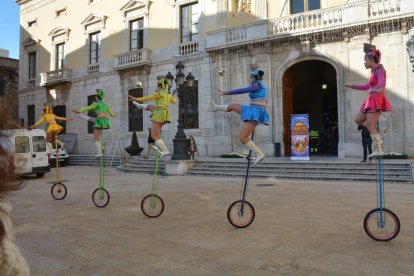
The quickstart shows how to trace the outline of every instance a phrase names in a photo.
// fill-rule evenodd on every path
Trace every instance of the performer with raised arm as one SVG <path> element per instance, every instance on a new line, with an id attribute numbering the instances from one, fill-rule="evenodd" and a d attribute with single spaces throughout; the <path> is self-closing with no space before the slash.
<path id="1" fill-rule="evenodd" d="M 250 105 L 242 105 L 234 103 L 226 105 L 217 105 L 212 98 L 211 102 L 214 111 L 236 112 L 241 115 L 241 119 L 244 123 L 239 136 L 241 142 L 249 149 L 256 153 L 256 159 L 254 164 L 256 164 L 263 160 L 266 156 L 256 145 L 250 138 L 252 133 L 258 124 L 269 125 L 269 116 L 266 110 L 266 106 L 268 97 L 268 92 L 266 87 L 262 81 L 264 72 L 260 70 L 254 70 L 250 72 L 250 78 L 249 80 L 250 86 L 228 91 L 217 90 L 220 96 L 227 95 L 231 95 L 248 93 L 251 100 Z"/>
<path id="2" fill-rule="evenodd" d="M 157 146 L 161 152 L 161 158 L 170 154 L 170 152 L 164 142 L 160 137 L 160 133 L 161 129 L 164 124 L 171 123 L 171 118 L 169 110 L 169 103 L 176 103 L 177 97 L 170 94 L 167 89 L 168 85 L 168 81 L 164 77 L 160 77 L 157 82 L 157 89 L 153 95 L 137 98 L 129 96 L 129 98 L 137 108 L 146 110 L 150 110 L 152 113 L 150 117 L 152 122 L 151 129 L 151 136 Z M 150 105 L 138 102 L 146 102 L 148 101 L 155 101 L 155 105 Z"/>
<path id="3" fill-rule="evenodd" d="M 56 139 L 59 144 L 60 144 L 63 149 L 64 147 L 64 143 L 57 139 L 57 135 L 61 132 L 62 132 L 64 128 L 57 123 L 56 120 L 62 120 L 67 121 L 74 120 L 71 118 L 67 118 L 56 116 L 53 112 L 53 110 L 50 104 L 44 102 L 43 107 L 43 113 L 41 117 L 34 125 L 30 126 L 29 127 L 30 130 L 34 128 L 44 122 L 48 123 L 48 127 L 46 131 L 46 140 L 48 147 L 51 153 L 53 151 L 52 142 Z"/>
<path id="4" fill-rule="evenodd" d="M 355 119 L 356 123 L 368 129 L 374 144 L 375 150 L 367 157 L 370 158 L 376 156 L 380 156 L 384 155 L 382 144 L 382 139 L 381 135 L 377 130 L 377 124 L 382 112 L 392 111 L 393 107 L 385 95 L 386 77 L 386 72 L 384 66 L 380 63 L 381 59 L 381 54 L 380 50 L 376 49 L 374 45 L 364 44 L 365 59 L 365 68 L 371 70 L 371 76 L 368 83 L 359 85 L 353 84 L 345 84 L 346 87 L 358 90 L 369 90 L 369 94 L 366 100 L 361 104 L 359 112 Z"/>
<path id="5" fill-rule="evenodd" d="M 113 117 L 116 116 L 108 105 L 103 100 L 105 97 L 105 92 L 101 89 L 96 89 L 96 93 L 95 100 L 97 100 L 90 105 L 79 110 L 71 110 L 75 113 L 79 114 L 80 118 L 94 123 L 93 128 L 94 126 L 94 138 L 97 150 L 96 158 L 102 157 L 104 148 L 101 142 L 102 129 L 110 129 L 110 124 L 106 114 L 108 114 Z M 96 118 L 91 117 L 81 114 L 84 112 L 93 110 L 96 112 L 97 116 Z"/>

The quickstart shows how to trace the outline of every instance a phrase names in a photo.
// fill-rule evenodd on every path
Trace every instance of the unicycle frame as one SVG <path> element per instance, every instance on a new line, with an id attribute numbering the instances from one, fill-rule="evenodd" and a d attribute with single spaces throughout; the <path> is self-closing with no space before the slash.
<path id="1" fill-rule="evenodd" d="M 241 200 L 242 202 L 240 210 L 240 214 L 243 215 L 244 211 L 244 207 L 246 199 L 247 190 L 249 174 L 250 170 L 250 166 L 251 160 L 252 150 L 249 150 L 249 152 L 246 158 L 247 160 L 246 174 L 245 175 L 243 189 Z M 252 133 L 252 140 L 253 142 L 254 134 L 254 130 Z"/>
<path id="2" fill-rule="evenodd" d="M 158 178 L 159 162 L 161 154 L 161 151 L 156 147 L 152 145 L 150 146 L 153 147 L 156 153 L 155 166 L 153 178 L 152 189 L 151 207 L 154 208 L 156 200 L 154 196 L 157 195 L 157 186 Z"/>
<path id="3" fill-rule="evenodd" d="M 99 187 L 99 199 L 103 199 L 104 195 L 103 194 L 104 183 L 103 168 L 103 154 L 101 155 L 99 159 L 100 159 L 100 170 Z M 101 152 L 102 154 L 103 148 L 103 129 L 101 129 L 100 138 Z"/>
<path id="4" fill-rule="evenodd" d="M 384 189 L 382 163 L 382 157 L 378 156 L 377 159 L 377 167 L 378 179 L 377 202 L 377 206 L 380 210 L 379 215 L 379 225 L 380 227 L 384 227 L 384 217 L 383 210 L 385 206 L 384 197 Z"/>

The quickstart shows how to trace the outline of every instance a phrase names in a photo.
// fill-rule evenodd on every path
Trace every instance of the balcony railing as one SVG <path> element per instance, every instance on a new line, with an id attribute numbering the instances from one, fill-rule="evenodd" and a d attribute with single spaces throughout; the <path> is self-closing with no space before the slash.
<path id="1" fill-rule="evenodd" d="M 40 86 L 44 86 L 66 82 L 71 82 L 71 74 L 72 70 L 68 68 L 63 68 L 65 69 L 60 69 L 52 71 L 40 73 L 41 80 L 40 82 Z"/>
<path id="2" fill-rule="evenodd" d="M 206 49 L 220 48 L 254 40 L 274 39 L 318 31 L 337 29 L 370 23 L 391 20 L 411 16 L 414 12 L 414 0 L 364 0 L 343 5 L 331 8 L 315 10 L 270 20 L 266 20 L 242 26 L 207 33 Z"/>
<path id="3" fill-rule="evenodd" d="M 180 56 L 185 55 L 196 53 L 200 52 L 199 51 L 199 45 L 198 41 L 192 41 L 190 42 L 179 44 L 179 54 Z"/>
<path id="4" fill-rule="evenodd" d="M 151 50 L 146 48 L 136 50 L 117 55 L 115 57 L 115 65 L 114 69 L 116 70 L 120 70 L 151 64 Z"/>
<path id="5" fill-rule="evenodd" d="M 96 75 L 100 73 L 100 67 L 98 63 L 96 64 L 89 64 L 87 67 L 87 73 L 89 76 L 92 75 Z"/>

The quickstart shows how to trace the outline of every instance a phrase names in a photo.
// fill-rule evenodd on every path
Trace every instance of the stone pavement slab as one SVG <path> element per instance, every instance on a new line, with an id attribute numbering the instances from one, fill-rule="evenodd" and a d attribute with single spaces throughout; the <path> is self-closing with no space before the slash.
<path id="1" fill-rule="evenodd" d="M 165 200 L 165 211 L 159 218 L 151 219 L 144 216 L 140 209 L 141 199 L 151 191 L 152 175 L 125 174 L 114 171 L 106 179 L 106 187 L 112 199 L 106 208 L 96 208 L 91 201 L 91 194 L 98 184 L 98 168 L 84 167 L 62 167 L 62 174 L 69 191 L 67 197 L 59 202 L 50 196 L 50 181 L 54 180 L 54 170 L 41 179 L 26 177 L 26 188 L 9 195 L 4 201 L 13 203 L 12 214 L 16 228 L 17 241 L 31 267 L 32 275 L 414 275 L 414 186 L 410 184 L 386 184 L 386 206 L 399 216 L 402 226 L 400 234 L 395 240 L 387 243 L 374 242 L 364 232 L 362 223 L 365 214 L 376 206 L 375 183 L 294 181 L 271 179 L 251 179 L 247 198 L 256 208 L 256 218 L 252 225 L 245 229 L 236 229 L 227 222 L 226 213 L 228 206 L 240 197 L 241 179 L 185 176 L 159 177 L 159 195 Z M 273 184 L 261 188 L 256 184 Z"/>

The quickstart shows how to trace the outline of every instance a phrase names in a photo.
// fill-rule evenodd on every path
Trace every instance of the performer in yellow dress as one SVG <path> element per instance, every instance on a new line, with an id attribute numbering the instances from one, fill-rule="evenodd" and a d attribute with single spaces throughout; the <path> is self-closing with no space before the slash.
<path id="1" fill-rule="evenodd" d="M 53 110 L 51 106 L 47 103 L 46 102 L 43 106 L 43 114 L 41 118 L 33 125 L 28 128 L 32 129 L 37 126 L 44 122 L 48 123 L 48 127 L 46 131 L 46 140 L 48 147 L 50 151 L 54 151 L 51 143 L 56 139 L 59 144 L 60 144 L 62 148 L 64 147 L 64 143 L 57 139 L 57 135 L 61 132 L 62 132 L 64 128 L 58 124 L 57 124 L 56 120 L 62 120 L 69 121 L 74 119 L 70 118 L 59 117 L 54 114 L 53 115 Z"/>
<path id="2" fill-rule="evenodd" d="M 168 81 L 163 77 L 158 80 L 157 85 L 158 87 L 156 92 L 152 95 L 144 97 L 136 98 L 129 96 L 135 106 L 140 109 L 150 110 L 152 113 L 150 118 L 152 122 L 151 129 L 151 136 L 155 143 L 161 151 L 161 157 L 171 154 L 162 139 L 160 139 L 160 132 L 163 125 L 167 123 L 171 123 L 171 118 L 169 110 L 169 103 L 176 103 L 177 97 L 170 94 L 167 90 L 168 85 Z M 155 99 L 155 105 L 142 104 L 137 102 L 144 102 L 151 101 Z"/>

